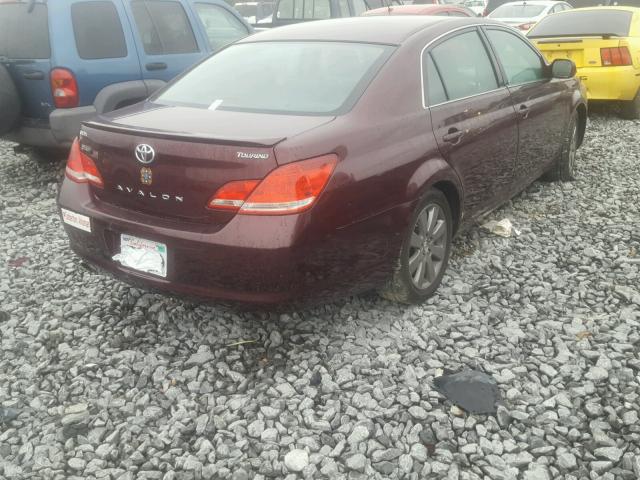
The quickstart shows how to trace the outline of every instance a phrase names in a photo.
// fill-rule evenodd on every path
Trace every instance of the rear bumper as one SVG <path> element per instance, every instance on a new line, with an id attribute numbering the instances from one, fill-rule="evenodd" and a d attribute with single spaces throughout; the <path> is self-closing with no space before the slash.
<path id="1" fill-rule="evenodd" d="M 65 179 L 61 187 L 58 202 L 58 206 L 91 217 L 91 233 L 63 224 L 74 252 L 89 263 L 129 283 L 201 300 L 218 300 L 265 305 L 313 300 L 324 300 L 360 292 L 381 286 L 389 277 L 400 246 L 401 238 L 398 219 L 410 212 L 410 206 L 403 206 L 342 228 L 317 227 L 318 221 L 311 221 L 312 210 L 299 215 L 273 216 L 237 215 L 221 229 L 209 230 L 207 225 L 180 224 L 99 203 L 93 199 L 88 187 Z M 163 278 L 129 269 L 111 259 L 120 249 L 120 237 L 123 233 L 162 243 L 167 246 L 167 277 Z"/>
<path id="2" fill-rule="evenodd" d="M 87 106 L 68 109 L 57 109 L 52 112 L 49 117 L 49 122 L 43 121 L 40 122 L 24 121 L 20 127 L 5 136 L 6 139 L 23 145 L 37 147 L 69 147 L 79 132 L 82 122 L 86 121 L 94 117 L 97 114 L 95 106 Z"/>
<path id="3" fill-rule="evenodd" d="M 629 101 L 634 99 L 640 87 L 640 70 L 636 69 L 632 66 L 626 67 L 584 67 L 578 69 L 577 74 L 587 89 L 587 96 L 589 100 Z"/>

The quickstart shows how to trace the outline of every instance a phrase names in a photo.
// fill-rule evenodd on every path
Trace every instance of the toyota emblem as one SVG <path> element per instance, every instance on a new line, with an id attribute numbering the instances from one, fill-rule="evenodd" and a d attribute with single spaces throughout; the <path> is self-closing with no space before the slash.
<path id="1" fill-rule="evenodd" d="M 154 160 L 155 156 L 155 151 L 150 145 L 146 144 L 138 144 L 135 149 L 135 153 L 136 159 L 140 162 L 144 164 L 149 164 Z"/>

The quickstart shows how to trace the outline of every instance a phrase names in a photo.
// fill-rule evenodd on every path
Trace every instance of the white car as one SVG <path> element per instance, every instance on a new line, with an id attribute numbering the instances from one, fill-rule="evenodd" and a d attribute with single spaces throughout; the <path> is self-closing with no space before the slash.
<path id="1" fill-rule="evenodd" d="M 530 1 L 521 1 L 505 3 L 491 12 L 487 17 L 495 20 L 500 21 L 520 30 L 522 33 L 526 33 L 539 21 L 544 17 L 550 14 L 574 8 L 569 4 L 562 1 L 536 0 Z"/>
<path id="2" fill-rule="evenodd" d="M 487 5 L 487 0 L 465 0 L 463 5 L 468 8 L 472 11 L 478 16 L 483 16 Z"/>

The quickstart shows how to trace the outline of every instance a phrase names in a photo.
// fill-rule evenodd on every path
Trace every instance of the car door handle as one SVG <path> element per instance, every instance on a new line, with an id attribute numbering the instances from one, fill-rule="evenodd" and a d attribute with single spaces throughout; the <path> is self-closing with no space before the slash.
<path id="1" fill-rule="evenodd" d="M 524 117 L 524 119 L 528 118 L 530 111 L 529 107 L 525 104 L 521 104 L 523 105 L 520 105 L 519 112 L 523 119 Z"/>
<path id="2" fill-rule="evenodd" d="M 464 132 L 460 130 L 453 128 L 451 129 L 450 129 L 448 133 L 443 136 L 443 140 L 446 142 L 454 144 L 458 143 L 463 135 L 464 135 Z"/>
<path id="3" fill-rule="evenodd" d="M 23 78 L 30 80 L 44 80 L 45 77 L 44 72 L 40 71 L 29 71 L 23 73 Z"/>
<path id="4" fill-rule="evenodd" d="M 150 63 L 146 64 L 146 68 L 148 71 L 163 70 L 167 69 L 167 64 L 163 62 L 156 62 L 154 63 Z"/>

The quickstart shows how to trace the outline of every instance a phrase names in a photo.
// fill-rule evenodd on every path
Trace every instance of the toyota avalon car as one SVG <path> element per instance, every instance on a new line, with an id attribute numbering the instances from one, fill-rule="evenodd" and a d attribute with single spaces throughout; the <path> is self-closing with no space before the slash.
<path id="1" fill-rule="evenodd" d="M 452 239 L 461 226 L 502 204 L 545 173 L 563 181 L 574 178 L 576 153 L 585 132 L 586 102 L 572 62 L 561 58 L 549 65 L 525 37 L 505 26 L 489 20 L 411 16 L 389 16 L 320 21 L 266 31 L 237 42 L 199 64 L 146 101 L 86 123 L 72 149 L 58 199 L 62 220 L 73 250 L 88 263 L 131 283 L 192 297 L 263 304 L 326 298 L 377 289 L 386 297 L 400 302 L 421 302 L 435 292 L 447 267 Z"/>

